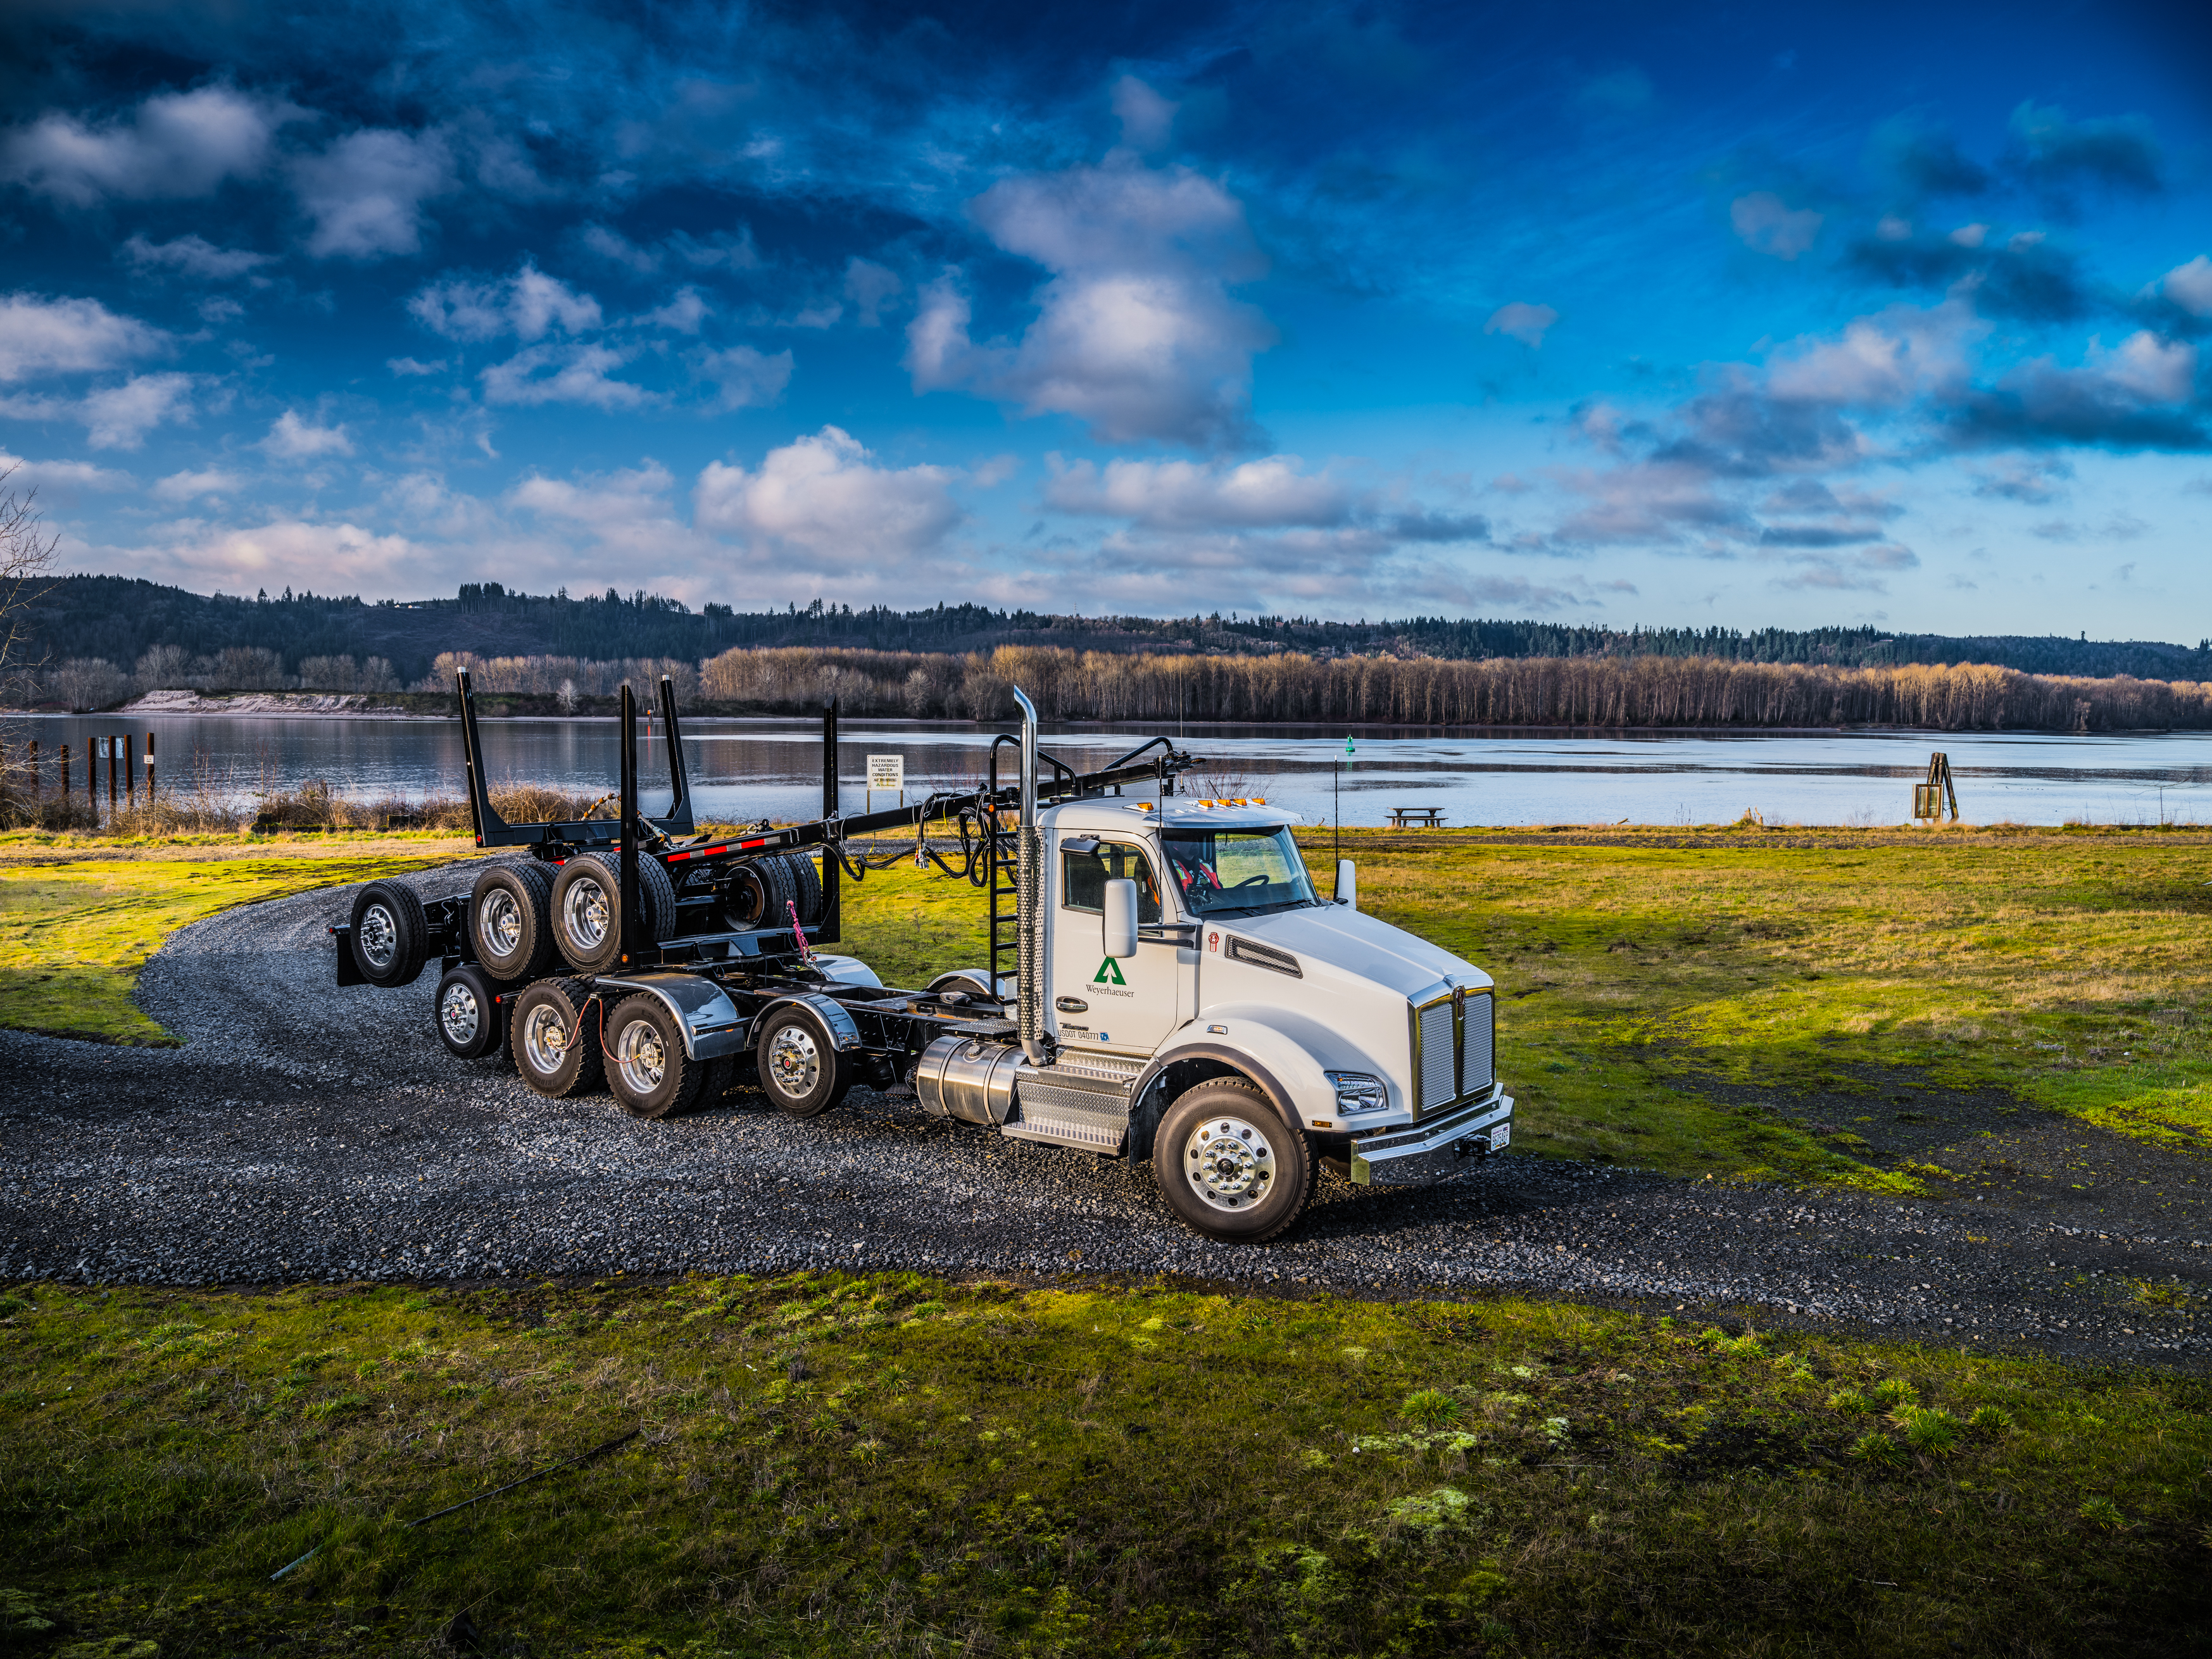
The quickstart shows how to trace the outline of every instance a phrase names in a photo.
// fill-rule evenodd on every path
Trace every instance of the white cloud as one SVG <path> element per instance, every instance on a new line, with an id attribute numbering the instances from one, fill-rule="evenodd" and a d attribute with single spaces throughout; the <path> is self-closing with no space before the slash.
<path id="1" fill-rule="evenodd" d="M 702 240 L 680 230 L 670 235 L 665 245 L 672 253 L 696 269 L 756 270 L 763 264 L 749 226 L 741 225 L 735 233 L 714 233 Z"/>
<path id="2" fill-rule="evenodd" d="M 1026 413 L 1066 413 L 1086 422 L 1097 437 L 1112 442 L 1159 439 L 1206 448 L 1246 441 L 1252 356 L 1275 343 L 1275 331 L 1256 309 L 1230 298 L 1229 286 L 1257 277 L 1264 268 L 1238 203 L 1219 185 L 1186 168 L 1149 169 L 1122 155 L 1098 167 L 1005 179 L 970 204 L 970 212 L 1001 249 L 1033 259 L 1055 274 L 1032 295 L 1040 313 L 1018 344 L 978 344 L 969 338 L 970 306 L 952 272 L 922 290 L 918 314 L 909 327 L 907 362 L 916 392 L 962 386 L 1023 406 Z"/>
<path id="3" fill-rule="evenodd" d="M 1134 75 L 1125 75 L 1113 85 L 1111 95 L 1112 108 L 1122 128 L 1123 143 L 1133 149 L 1148 154 L 1164 148 L 1171 137 L 1174 120 L 1181 105 L 1167 99 Z"/>
<path id="4" fill-rule="evenodd" d="M 674 478 L 660 464 L 648 460 L 637 468 L 586 477 L 580 483 L 532 476 L 508 494 L 511 503 L 541 515 L 565 520 L 588 528 L 603 544 L 664 560 L 674 547 L 694 541 L 693 534 L 675 520 L 668 498 Z"/>
<path id="5" fill-rule="evenodd" d="M 2212 259 L 2201 254 L 2164 275 L 2157 285 L 2168 299 L 2191 314 L 2201 318 L 2212 318 Z"/>
<path id="6" fill-rule="evenodd" d="M 625 353 L 599 344 L 544 345 L 530 346 L 507 361 L 481 371 L 488 403 L 528 406 L 570 402 L 609 410 L 635 407 L 649 400 L 647 392 L 632 383 L 609 379 L 609 373 L 628 361 Z"/>
<path id="7" fill-rule="evenodd" d="M 708 354 L 699 360 L 699 373 L 719 387 L 717 407 L 725 410 L 771 405 L 780 398 L 793 373 L 793 356 L 788 349 L 770 356 L 743 344 Z"/>
<path id="8" fill-rule="evenodd" d="M 2115 351 L 2094 347 L 2089 361 L 2112 384 L 2149 403 L 2182 403 L 2192 397 L 2197 362 L 2197 348 L 2185 343 L 2166 340 L 2146 330 L 2130 336 Z"/>
<path id="9" fill-rule="evenodd" d="M 393 374 L 404 378 L 428 376 L 444 372 L 448 366 L 447 360 L 441 359 L 424 362 L 409 356 L 387 359 L 387 367 Z"/>
<path id="10" fill-rule="evenodd" d="M 351 132 L 319 155 L 300 158 L 292 164 L 292 183 L 303 210 L 313 222 L 307 249 L 315 258 L 343 257 L 365 260 L 417 252 L 422 245 L 422 204 L 453 187 L 452 155 L 443 138 L 434 132 L 415 136 L 397 131 L 376 129 Z"/>
<path id="11" fill-rule="evenodd" d="M 664 261 L 660 253 L 641 246 L 605 224 L 594 222 L 585 225 L 579 237 L 586 249 L 605 259 L 643 276 L 659 272 Z"/>
<path id="12" fill-rule="evenodd" d="M 1959 298 L 1927 308 L 1899 305 L 1847 324 L 1840 338 L 1795 341 L 1770 367 L 1766 389 L 1778 399 L 1840 406 L 1898 406 L 1920 392 L 1961 384 L 1967 372 L 1966 347 L 1987 331 L 1987 325 L 1974 316 L 1969 301 Z"/>
<path id="13" fill-rule="evenodd" d="M 1730 206 L 1730 222 L 1737 235 L 1752 249 L 1791 262 L 1811 246 L 1824 221 L 1824 216 L 1811 209 L 1791 210 L 1778 195 L 1769 191 L 1755 191 L 1736 198 Z"/>
<path id="14" fill-rule="evenodd" d="M 1045 504 L 1063 513 L 1123 517 L 1147 528 L 1326 526 L 1345 523 L 1352 515 L 1354 502 L 1346 490 L 1333 478 L 1302 472 L 1298 456 L 1279 455 L 1233 466 L 1179 461 L 1112 460 L 1102 471 L 1088 460 L 1066 465 L 1051 457 L 1054 470 L 1043 492 Z"/>
<path id="15" fill-rule="evenodd" d="M 428 284 L 409 299 L 408 312 L 433 331 L 459 341 L 483 341 L 511 332 L 527 343 L 539 340 L 556 327 L 572 334 L 598 330 L 604 319 L 598 301 L 542 272 L 527 258 L 511 276 L 483 283 L 450 277 Z"/>
<path id="16" fill-rule="evenodd" d="M 904 283 L 897 275 L 886 267 L 856 256 L 848 259 L 844 283 L 843 294 L 856 307 L 856 321 L 860 327 L 872 328 L 880 325 L 884 309 L 903 291 Z"/>
<path id="17" fill-rule="evenodd" d="M 82 404 L 82 416 L 88 428 L 89 441 L 94 448 L 137 449 L 148 431 L 167 422 L 188 420 L 192 376 L 185 374 L 169 373 L 136 376 L 122 386 L 88 393 Z"/>
<path id="18" fill-rule="evenodd" d="M 34 295 L 19 293 L 0 296 L 0 384 L 38 375 L 105 370 L 162 349 L 168 343 L 167 335 L 131 318 L 111 313 L 97 301 L 87 299 L 47 300 Z"/>
<path id="19" fill-rule="evenodd" d="M 148 546 L 108 553 L 104 566 L 197 588 L 252 589 L 283 584 L 324 590 L 387 593 L 452 586 L 451 550 L 424 548 L 399 535 L 382 535 L 353 524 L 285 520 L 251 527 L 210 526 L 188 519 L 171 527 L 169 539 Z"/>
<path id="20" fill-rule="evenodd" d="M 219 247 L 194 233 L 160 244 L 150 243 L 143 234 L 135 234 L 124 244 L 123 253 L 141 268 L 167 267 L 187 276 L 212 281 L 227 280 L 249 274 L 263 266 L 276 263 L 276 256 L 250 251 Z"/>
<path id="21" fill-rule="evenodd" d="M 1559 314 L 1552 307 L 1517 301 L 1504 305 L 1492 313 L 1485 325 L 1485 334 L 1504 333 L 1533 349 L 1540 347 L 1549 329 L 1558 321 Z"/>
<path id="22" fill-rule="evenodd" d="M 72 505 L 88 493 L 113 494 L 135 489 L 137 481 L 128 473 L 77 460 L 30 460 L 0 449 L 0 477 L 6 477 L 5 490 L 20 494 L 34 491 L 41 505 Z"/>
<path id="23" fill-rule="evenodd" d="M 240 475 L 216 469 L 182 471 L 161 478 L 152 486 L 151 493 L 158 499 L 175 505 L 209 496 L 219 496 L 234 494 L 245 482 Z"/>
<path id="24" fill-rule="evenodd" d="M 52 112 L 10 134 L 0 147 L 0 174 L 60 203 L 86 208 L 106 198 L 147 199 L 207 196 L 228 178 L 257 177 L 267 165 L 275 131 L 307 112 L 217 86 L 150 97 L 131 116 L 94 129 L 67 113 Z"/>
<path id="25" fill-rule="evenodd" d="M 301 419 L 295 410 L 287 408 L 274 423 L 258 446 L 272 458 L 284 459 L 305 459 L 325 455 L 350 455 L 354 449 L 343 425 L 325 428 Z"/>
<path id="26" fill-rule="evenodd" d="M 953 474 L 930 465 L 896 470 L 878 466 L 865 447 L 837 427 L 825 426 L 821 432 L 769 452 L 757 471 L 713 462 L 702 471 L 694 492 L 694 523 L 699 529 L 744 540 L 757 554 L 811 559 L 823 567 L 844 567 L 912 556 L 935 550 L 961 519 L 948 487 Z"/>
<path id="27" fill-rule="evenodd" d="M 1986 239 L 1989 228 L 1985 223 L 1973 222 L 1956 228 L 1949 234 L 1948 240 L 1955 245 L 1971 249 L 1982 247 Z"/>
<path id="28" fill-rule="evenodd" d="M 697 334 L 704 319 L 712 313 L 696 289 L 686 286 L 665 305 L 636 319 L 642 325 L 690 335 Z"/>

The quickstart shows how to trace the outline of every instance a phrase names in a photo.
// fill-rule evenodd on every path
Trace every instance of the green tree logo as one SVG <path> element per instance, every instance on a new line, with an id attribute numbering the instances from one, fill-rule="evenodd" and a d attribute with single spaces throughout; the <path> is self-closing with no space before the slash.
<path id="1" fill-rule="evenodd" d="M 1124 986 L 1126 982 L 1115 957 L 1108 957 L 1102 961 L 1102 965 L 1091 982 L 1095 985 L 1110 984 L 1115 986 Z"/>

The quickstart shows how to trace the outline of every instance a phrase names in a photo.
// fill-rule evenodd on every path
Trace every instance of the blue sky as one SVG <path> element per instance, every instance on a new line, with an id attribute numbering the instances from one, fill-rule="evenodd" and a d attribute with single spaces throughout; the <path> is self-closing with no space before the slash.
<path id="1" fill-rule="evenodd" d="M 404 599 L 489 579 L 531 590 L 654 587 L 696 604 L 994 602 L 1058 611 L 1534 616 L 1610 624 L 1820 625 L 2195 639 L 2212 630 L 2203 562 L 2212 489 L 2212 27 L 2199 10 L 2124 6 L 975 6 L 940 14 L 830 7 L 328 4 L 307 16 L 251 3 L 107 6 L 16 0 L 0 28 L 0 447 L 43 503 L 68 565 L 232 592 L 289 586 Z"/>

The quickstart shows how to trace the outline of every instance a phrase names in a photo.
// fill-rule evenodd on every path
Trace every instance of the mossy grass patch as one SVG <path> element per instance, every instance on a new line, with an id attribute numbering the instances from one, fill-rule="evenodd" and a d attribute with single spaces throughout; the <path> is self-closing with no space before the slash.
<path id="1" fill-rule="evenodd" d="M 1598 1651 L 2014 1654 L 2023 1631 L 2066 1631 L 2069 1652 L 2185 1652 L 2212 1636 L 2212 1576 L 2204 1571 L 2212 1427 L 2203 1382 L 1903 1346 L 1687 1325 L 1562 1304 L 1298 1300 L 1163 1285 L 1044 1285 L 797 1273 L 772 1279 L 189 1293 L 18 1285 L 0 1331 L 0 1533 L 24 1652 L 76 1642 L 159 1642 L 161 1652 L 388 1649 L 435 1640 L 461 1613 L 489 1650 L 601 1654 L 1524 1654 Z M 421 1528 L 405 1524 L 635 1430 L 636 1439 Z"/>

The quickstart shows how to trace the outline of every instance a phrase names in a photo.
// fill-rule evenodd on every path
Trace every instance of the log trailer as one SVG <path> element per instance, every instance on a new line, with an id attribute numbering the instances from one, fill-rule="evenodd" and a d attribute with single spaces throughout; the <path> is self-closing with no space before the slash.
<path id="1" fill-rule="evenodd" d="M 823 817 L 809 823 L 708 835 L 696 827 L 672 684 L 659 682 L 671 803 L 658 817 L 640 811 L 635 701 L 623 687 L 616 817 L 511 824 L 492 808 L 469 675 L 456 685 L 477 844 L 530 852 L 483 869 L 469 891 L 425 902 L 405 882 L 370 882 L 332 933 L 339 985 L 406 986 L 440 960 L 432 1023 L 457 1058 L 509 1060 L 532 1090 L 556 1098 L 606 1088 L 629 1114 L 659 1118 L 751 1083 L 784 1113 L 807 1118 L 834 1108 L 854 1085 L 911 1086 L 924 1110 L 1017 1139 L 1151 1164 L 1166 1204 L 1190 1228 L 1217 1239 L 1260 1243 L 1295 1223 L 1324 1164 L 1358 1182 L 1399 1183 L 1448 1172 L 1510 1145 L 1514 1103 L 1493 1073 L 1494 984 L 1479 968 L 1358 909 L 1352 861 L 1339 860 L 1333 896 L 1317 894 L 1291 832 L 1299 816 L 1257 800 L 1190 799 L 1175 787 L 1194 759 L 1160 737 L 1087 774 L 1039 750 L 1035 708 L 1020 691 L 1021 732 L 994 738 L 986 787 L 861 816 L 840 814 L 836 702 L 823 713 Z M 841 942 L 842 882 L 909 855 L 987 892 L 990 961 L 910 990 L 884 987 L 863 961 L 823 948 Z M 874 861 L 848 841 L 911 828 L 914 846 Z M 927 839 L 937 820 L 957 826 L 957 855 Z M 1000 786 L 1000 754 L 1018 751 L 1017 781 Z"/>

